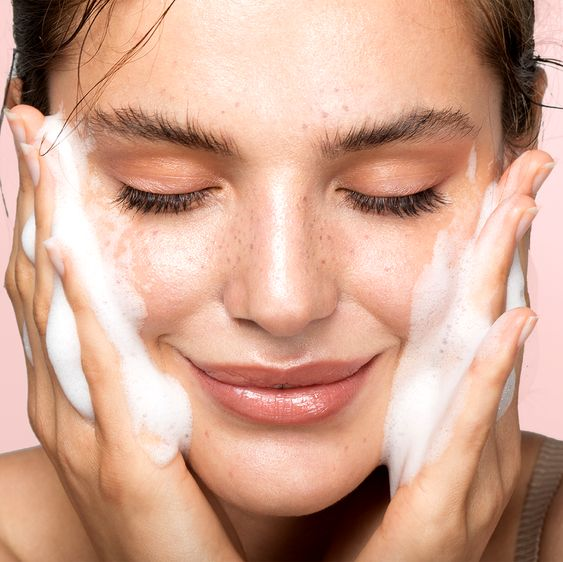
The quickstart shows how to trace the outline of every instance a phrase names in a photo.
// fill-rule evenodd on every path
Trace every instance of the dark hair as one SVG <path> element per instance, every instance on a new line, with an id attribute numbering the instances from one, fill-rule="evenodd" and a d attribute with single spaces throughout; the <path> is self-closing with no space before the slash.
<path id="1" fill-rule="evenodd" d="M 542 59 L 534 53 L 534 0 L 465 0 L 459 3 L 465 10 L 477 38 L 477 48 L 485 63 L 489 65 L 500 79 L 503 90 L 502 120 L 505 144 L 514 153 L 531 146 L 537 139 L 541 118 L 541 100 L 537 90 L 539 63 L 560 64 L 552 59 Z M 21 80 L 21 102 L 35 107 L 45 114 L 50 113 L 47 91 L 47 76 L 62 54 L 75 47 L 72 42 L 84 29 L 86 36 L 97 18 L 107 9 L 109 16 L 117 0 L 12 0 L 13 10 L 15 49 L 15 73 Z M 89 94 L 109 78 L 140 48 L 150 39 L 175 0 L 172 0 L 155 23 L 139 41 L 114 65 L 104 77 L 79 99 L 78 95 L 73 114 Z M 78 58 L 78 81 L 80 89 L 80 65 L 84 43 L 83 39 Z"/>

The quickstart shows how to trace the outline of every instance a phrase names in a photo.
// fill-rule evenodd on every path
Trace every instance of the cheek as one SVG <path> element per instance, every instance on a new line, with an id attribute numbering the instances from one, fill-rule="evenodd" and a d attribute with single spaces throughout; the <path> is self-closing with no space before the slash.
<path id="1" fill-rule="evenodd" d="M 214 290 L 213 273 L 209 258 L 213 251 L 213 241 L 207 237 L 193 236 L 189 229 L 183 228 L 170 230 L 165 226 L 153 226 L 142 228 L 131 226 L 123 233 L 124 246 L 129 244 L 132 279 L 135 289 L 144 299 L 150 324 L 144 327 L 149 332 L 165 333 L 176 328 L 180 328 L 187 315 L 195 313 L 202 304 L 204 297 Z"/>
<path id="2" fill-rule="evenodd" d="M 181 224 L 181 218 L 134 214 L 130 212 L 120 212 L 101 199 L 88 198 L 86 208 L 96 231 L 101 250 L 106 262 L 112 264 L 121 283 L 127 283 L 144 302 L 146 317 L 150 322 L 146 321 L 143 330 L 147 335 L 159 335 L 181 327 L 181 321 L 203 304 L 202 296 L 212 290 L 212 269 L 209 265 L 209 257 L 213 252 L 213 236 L 203 235 L 194 229 Z"/>
<path id="3" fill-rule="evenodd" d="M 431 260 L 436 231 L 435 227 L 419 227 L 399 225 L 390 227 L 382 222 L 361 235 L 362 244 L 357 244 L 357 234 L 350 234 L 348 238 L 343 240 L 343 244 L 354 247 L 352 263 L 347 264 L 349 277 L 346 283 L 348 293 L 352 296 L 375 318 L 383 324 L 395 335 L 403 339 L 408 337 L 412 302 L 412 293 L 417 280 L 425 264 Z"/>
<path id="4" fill-rule="evenodd" d="M 472 236 L 479 214 L 477 199 L 467 197 L 456 201 L 449 209 L 435 215 L 423 215 L 416 219 L 397 220 L 393 219 L 374 219 L 374 224 L 362 230 L 347 231 L 345 236 L 341 236 L 341 245 L 337 250 L 341 255 L 352 256 L 347 262 L 339 265 L 347 271 L 346 291 L 395 335 L 403 339 L 409 336 L 414 289 L 422 272 L 432 261 L 438 233 L 445 228 L 454 239 L 467 240 Z"/>

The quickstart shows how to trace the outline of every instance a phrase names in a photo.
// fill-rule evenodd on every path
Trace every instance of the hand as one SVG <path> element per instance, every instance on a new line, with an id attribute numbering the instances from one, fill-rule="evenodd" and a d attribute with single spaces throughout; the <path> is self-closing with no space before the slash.
<path id="1" fill-rule="evenodd" d="M 520 236 L 533 219 L 534 195 L 539 183 L 547 176 L 551 159 L 545 152 L 529 151 L 521 156 L 503 175 L 496 189 L 495 209 L 475 236 L 475 244 L 469 247 L 473 253 L 470 301 L 479 313 L 477 317 L 496 319 L 479 346 L 464 376 L 458 397 L 463 403 L 457 412 L 447 444 L 439 453 L 426 462 L 418 473 L 407 482 L 401 482 L 386 511 L 383 519 L 358 556 L 357 561 L 471 561 L 480 559 L 515 487 L 520 468 L 520 435 L 515 399 L 505 415 L 496 423 L 497 411 L 502 391 L 524 341 L 535 325 L 535 315 L 529 307 L 520 307 L 504 312 L 507 279 Z"/>
<path id="2" fill-rule="evenodd" d="M 134 434 L 119 370 L 120 357 L 99 323 L 79 282 L 80 275 L 70 255 L 55 247 L 49 257 L 43 242 L 50 237 L 54 187 L 48 166 L 35 147 L 21 142 L 34 138 L 45 117 L 33 107 L 21 105 L 10 111 L 9 122 L 16 138 L 21 181 L 12 250 L 6 276 L 6 285 L 24 342 L 29 338 L 27 368 L 29 385 L 28 412 L 32 427 L 57 472 L 63 486 L 90 538 L 100 560 L 163 560 L 170 561 L 241 560 L 227 533 L 188 469 L 180 452 L 167 466 L 156 466 L 149 458 Z M 82 364 L 89 388 L 95 418 L 92 422 L 81 417 L 64 395 L 49 359 L 45 339 L 54 276 L 59 275 L 52 264 L 57 263 L 65 294 L 74 314 L 80 343 Z M 33 211 L 35 215 L 36 237 L 34 265 L 22 250 L 22 229 Z"/>

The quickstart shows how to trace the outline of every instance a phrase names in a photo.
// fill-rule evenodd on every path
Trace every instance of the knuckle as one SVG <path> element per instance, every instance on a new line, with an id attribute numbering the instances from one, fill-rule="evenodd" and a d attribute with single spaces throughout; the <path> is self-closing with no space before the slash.
<path id="1" fill-rule="evenodd" d="M 51 450 L 52 446 L 49 429 L 50 425 L 49 421 L 46 416 L 42 415 L 40 410 L 35 403 L 32 404 L 28 401 L 28 416 L 31 428 L 39 441 L 46 449 Z"/>
<path id="2" fill-rule="evenodd" d="M 14 265 L 11 259 L 4 276 L 4 285 L 11 301 L 14 302 L 19 295 L 18 294 L 15 277 L 15 270 Z"/>
<path id="3" fill-rule="evenodd" d="M 14 276 L 15 288 L 22 299 L 32 290 L 34 282 L 34 276 L 32 267 L 23 258 L 19 257 L 15 259 L 14 270 Z"/>
<path id="4" fill-rule="evenodd" d="M 50 305 L 49 301 L 43 296 L 35 293 L 33 301 L 33 315 L 36 326 L 39 333 L 42 338 L 44 338 L 46 334 L 47 322 L 49 313 Z"/>

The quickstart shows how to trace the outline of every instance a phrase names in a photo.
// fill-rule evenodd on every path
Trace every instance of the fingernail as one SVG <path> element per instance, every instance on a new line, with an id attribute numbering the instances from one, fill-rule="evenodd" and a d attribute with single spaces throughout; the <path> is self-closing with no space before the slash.
<path id="1" fill-rule="evenodd" d="M 518 342 L 518 347 L 521 347 L 530 335 L 536 325 L 539 317 L 537 316 L 532 316 L 527 319 L 522 329 Z"/>
<path id="2" fill-rule="evenodd" d="M 31 145 L 25 143 L 21 143 L 21 147 L 25 162 L 26 162 L 32 181 L 35 187 L 37 187 L 39 183 L 40 175 L 40 169 L 38 156 L 35 148 Z"/>
<path id="3" fill-rule="evenodd" d="M 15 140 L 19 145 L 26 142 L 25 129 L 19 118 L 16 114 L 5 107 L 4 110 L 4 114 L 12 133 Z"/>
<path id="4" fill-rule="evenodd" d="M 61 278 L 64 274 L 64 264 L 62 254 L 56 238 L 52 237 L 42 242 L 47 251 L 49 257 L 53 266 Z"/>
<path id="5" fill-rule="evenodd" d="M 527 209 L 523 214 L 520 220 L 516 233 L 516 241 L 519 242 L 530 227 L 532 222 L 539 211 L 539 206 L 535 206 Z"/>
<path id="6" fill-rule="evenodd" d="M 549 162 L 540 166 L 536 172 L 533 182 L 532 187 L 532 192 L 535 196 L 540 188 L 555 166 L 555 161 Z"/>

